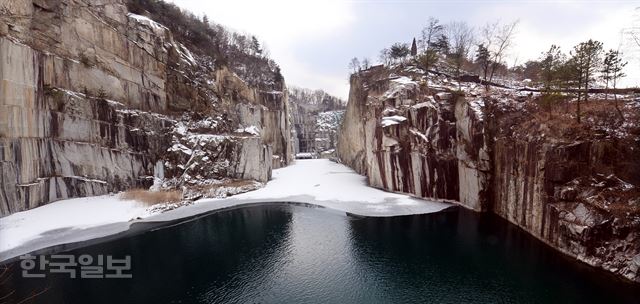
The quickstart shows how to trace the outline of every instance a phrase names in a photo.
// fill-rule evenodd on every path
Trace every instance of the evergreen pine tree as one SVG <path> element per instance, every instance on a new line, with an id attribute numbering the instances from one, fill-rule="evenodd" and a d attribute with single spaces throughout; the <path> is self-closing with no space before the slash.
<path id="1" fill-rule="evenodd" d="M 415 57 L 417 54 L 417 47 L 416 40 L 414 37 L 413 39 L 410 52 L 411 56 Z"/>

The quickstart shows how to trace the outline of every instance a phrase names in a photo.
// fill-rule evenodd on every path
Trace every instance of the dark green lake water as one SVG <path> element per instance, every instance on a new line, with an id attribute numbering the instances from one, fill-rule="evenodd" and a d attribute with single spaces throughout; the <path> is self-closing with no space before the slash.
<path id="1" fill-rule="evenodd" d="M 2 289 L 15 291 L 11 298 L 15 300 L 27 297 L 30 292 L 46 289 L 44 293 L 35 298 L 35 303 L 636 303 L 640 302 L 640 288 L 568 259 L 496 216 L 476 214 L 462 209 L 455 209 L 435 214 L 386 218 L 356 218 L 328 210 L 286 205 L 264 205 L 219 212 L 182 224 L 70 251 L 74 254 L 132 256 L 132 279 L 71 279 L 62 274 L 49 274 L 46 279 L 20 279 L 19 265 L 15 264 L 13 276 Z"/>

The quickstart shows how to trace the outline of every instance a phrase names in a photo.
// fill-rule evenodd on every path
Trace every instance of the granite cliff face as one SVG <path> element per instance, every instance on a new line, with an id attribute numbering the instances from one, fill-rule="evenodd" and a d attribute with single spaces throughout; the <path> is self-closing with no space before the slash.
<path id="1" fill-rule="evenodd" d="M 392 191 L 414 194 L 418 196 L 456 201 L 460 200 L 461 195 L 458 170 L 457 146 L 456 103 L 457 99 L 452 93 L 446 92 L 441 88 L 432 87 L 434 94 L 426 94 L 420 90 L 421 81 L 414 81 L 411 76 L 392 76 L 390 70 L 378 66 L 352 77 L 350 95 L 338 142 L 338 156 L 345 163 L 368 177 L 370 185 Z M 462 189 L 465 193 L 480 190 L 476 189 Z M 479 195 L 470 193 L 465 195 Z"/>
<path id="2" fill-rule="evenodd" d="M 459 85 L 444 75 L 426 77 L 424 72 L 413 67 L 391 69 L 379 66 L 352 75 L 349 101 L 339 136 L 338 155 L 341 161 L 367 177 L 370 185 L 391 191 L 408 193 L 421 197 L 454 201 L 470 209 L 495 213 L 524 229 L 539 239 L 565 253 L 591 265 L 602 268 L 633 281 L 640 282 L 640 151 L 640 129 L 636 124 L 640 115 L 640 106 L 632 101 L 625 104 L 625 123 L 611 123 L 614 114 L 596 103 L 586 106 L 587 121 L 580 125 L 573 124 L 569 114 L 559 109 L 555 115 L 540 111 L 535 96 L 496 88 L 488 91 L 474 84 Z"/>
<path id="3" fill-rule="evenodd" d="M 57 200 L 72 197 L 94 195 L 163 183 L 169 187 L 205 187 L 225 179 L 249 179 L 265 182 L 270 178 L 272 168 L 288 165 L 292 158 L 291 132 L 287 91 L 283 79 L 275 77 L 262 86 L 243 79 L 216 58 L 190 51 L 182 42 L 175 39 L 168 28 L 147 17 L 129 13 L 123 0 L 86 1 L 82 0 L 17 0 L 0 2 L 0 151 L 0 216 L 36 207 Z"/>
<path id="4" fill-rule="evenodd" d="M 335 156 L 335 150 L 337 142 L 337 132 L 344 113 L 344 101 L 336 97 L 332 96 L 321 90 L 312 90 L 294 87 L 289 87 L 289 94 L 295 137 L 294 149 L 296 153 L 316 153 L 318 157 L 324 157 L 326 158 Z"/>

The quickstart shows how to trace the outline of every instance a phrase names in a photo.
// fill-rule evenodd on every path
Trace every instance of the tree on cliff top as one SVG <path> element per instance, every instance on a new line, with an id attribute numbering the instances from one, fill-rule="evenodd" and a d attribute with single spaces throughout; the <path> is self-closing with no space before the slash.
<path id="1" fill-rule="evenodd" d="M 443 33 L 444 27 L 440 24 L 438 19 L 431 17 L 429 17 L 427 26 L 424 27 L 421 32 L 421 38 L 420 43 L 422 51 L 426 53 L 429 50 L 433 48 L 435 43 L 441 38 Z"/>
<path id="2" fill-rule="evenodd" d="M 482 42 L 477 47 L 475 62 L 480 68 L 483 76 L 483 80 L 487 80 L 487 77 L 491 61 L 490 59 L 490 55 L 489 51 Z"/>
<path id="3" fill-rule="evenodd" d="M 615 90 L 617 78 L 618 79 L 626 76 L 622 71 L 628 62 L 623 62 L 620 52 L 615 50 L 610 49 L 605 55 L 602 67 L 601 74 L 601 78 L 605 83 L 605 100 L 609 99 L 608 98 L 608 92 L 609 86 L 611 83 Z"/>
<path id="4" fill-rule="evenodd" d="M 626 76 L 622 71 L 627 64 L 627 63 L 622 60 L 620 52 L 615 50 L 609 50 L 606 54 L 603 63 L 603 67 L 601 71 L 601 77 L 604 82 L 605 80 L 605 100 L 609 99 L 608 98 L 608 93 L 609 85 L 611 84 L 613 89 L 616 90 L 617 80 Z M 622 112 L 618 105 L 617 94 L 614 93 L 614 104 L 620 118 L 624 121 L 624 117 Z"/>
<path id="5" fill-rule="evenodd" d="M 360 71 L 369 69 L 371 65 L 369 59 L 365 57 L 361 59 L 361 60 L 356 57 L 354 57 L 350 60 L 349 65 L 349 69 L 354 73 L 360 72 Z"/>
<path id="6" fill-rule="evenodd" d="M 586 102 L 588 99 L 588 92 L 590 85 L 595 79 L 595 74 L 600 68 L 602 60 L 600 57 L 603 51 L 603 45 L 601 42 L 590 39 L 575 46 L 572 55 L 572 60 L 575 65 L 578 87 L 579 92 L 578 94 L 576 116 L 577 114 L 577 121 L 581 122 L 581 114 L 580 109 L 581 95 L 580 91 L 584 89 L 584 97 Z"/>
<path id="7" fill-rule="evenodd" d="M 503 60 L 508 50 L 512 45 L 516 32 L 517 24 L 520 22 L 517 20 L 510 23 L 502 24 L 499 22 L 489 23 L 484 26 L 481 31 L 484 44 L 490 54 L 491 68 L 490 70 L 489 81 L 492 81 L 496 71 Z"/>
<path id="8" fill-rule="evenodd" d="M 445 28 L 440 24 L 438 19 L 431 17 L 429 17 L 427 25 L 421 30 L 421 38 L 419 41 L 422 51 L 420 55 L 416 59 L 419 66 L 427 72 L 435 65 L 438 60 L 438 52 L 445 54 L 448 52 L 448 42 L 443 33 Z"/>
<path id="9" fill-rule="evenodd" d="M 444 34 L 440 34 L 442 35 L 439 35 L 435 42 L 433 42 L 432 46 L 433 50 L 441 54 L 448 54 L 450 50 L 450 45 L 448 36 Z"/>
<path id="10" fill-rule="evenodd" d="M 417 47 L 416 40 L 414 37 L 413 39 L 410 52 L 411 56 L 414 57 L 417 55 Z"/>
<path id="11" fill-rule="evenodd" d="M 571 71 L 569 65 L 565 66 L 565 57 L 561 52 L 559 47 L 553 44 L 548 51 L 542 53 L 541 58 L 538 64 L 539 69 L 538 73 L 543 85 L 543 93 L 539 100 L 539 104 L 548 111 L 549 116 L 552 117 L 553 106 L 564 98 L 563 96 L 552 88 L 559 86 L 562 78 L 562 73 L 566 72 L 567 73 Z"/>
<path id="12" fill-rule="evenodd" d="M 366 57 L 361 60 L 361 68 L 364 70 L 366 70 L 370 68 L 371 66 L 370 60 Z"/>
<path id="13" fill-rule="evenodd" d="M 518 76 L 522 80 L 528 79 L 535 83 L 540 82 L 540 61 L 536 60 L 528 60 L 522 64 L 513 67 L 509 70 Z"/>
<path id="14" fill-rule="evenodd" d="M 380 51 L 379 56 L 379 60 L 382 64 L 387 66 L 390 65 L 391 61 L 390 51 L 388 48 L 384 48 Z"/>
<path id="15" fill-rule="evenodd" d="M 435 50 L 431 49 L 418 56 L 416 60 L 419 67 L 423 69 L 427 74 L 431 68 L 437 63 L 439 58 L 438 55 Z"/>
<path id="16" fill-rule="evenodd" d="M 262 56 L 263 52 L 261 45 L 258 40 L 256 36 L 251 36 L 251 49 L 255 55 L 260 56 Z"/>
<path id="17" fill-rule="evenodd" d="M 560 49 L 557 45 L 552 45 L 548 51 L 543 53 L 540 60 L 540 78 L 546 91 L 549 91 L 554 86 L 558 85 L 560 69 L 564 62 L 563 55 Z"/>
<path id="18" fill-rule="evenodd" d="M 450 40 L 450 52 L 448 57 L 454 67 L 455 72 L 455 76 L 459 78 L 462 68 L 463 63 L 467 60 L 467 57 L 474 40 L 474 36 L 473 29 L 465 22 L 451 22 L 446 27 L 447 35 Z"/>
<path id="19" fill-rule="evenodd" d="M 282 73 L 281 75 L 281 70 L 279 66 L 277 64 L 274 69 L 274 79 L 278 82 L 280 82 L 284 80 Z"/>
<path id="20" fill-rule="evenodd" d="M 402 60 L 407 57 L 410 53 L 410 49 L 409 48 L 406 44 L 402 43 L 394 43 L 390 48 L 390 57 L 395 60 L 399 60 L 398 59 Z"/>
<path id="21" fill-rule="evenodd" d="M 350 70 L 351 68 L 352 73 L 356 73 L 360 71 L 361 69 L 361 65 L 359 59 L 356 57 L 354 57 L 350 60 L 349 65 Z"/>

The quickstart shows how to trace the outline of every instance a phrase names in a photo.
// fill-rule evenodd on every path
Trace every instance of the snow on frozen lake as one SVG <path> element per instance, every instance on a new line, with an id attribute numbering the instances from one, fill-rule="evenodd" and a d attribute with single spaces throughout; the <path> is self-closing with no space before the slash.
<path id="1" fill-rule="evenodd" d="M 264 188 L 223 199 L 205 199 L 197 201 L 193 204 L 166 212 L 153 214 L 147 210 L 147 206 L 133 201 L 120 200 L 117 195 L 109 195 L 63 200 L 30 210 L 13 214 L 0 219 L 0 261 L 36 250 L 56 245 L 87 240 L 107 236 L 128 230 L 132 223 L 169 221 L 192 216 L 219 209 L 247 204 L 265 202 L 288 202 L 307 203 L 363 216 L 395 216 L 438 212 L 452 205 L 447 203 L 417 199 L 406 195 L 387 192 L 367 186 L 365 177 L 359 175 L 346 166 L 323 159 L 298 160 L 293 165 L 273 171 L 273 177 Z"/>
<path id="2" fill-rule="evenodd" d="M 12 257 L 8 251 L 30 244 L 19 253 L 21 254 L 50 246 L 89 239 L 109 235 L 111 230 L 105 227 L 102 231 L 95 234 L 83 233 L 92 228 L 115 223 L 125 223 L 124 227 L 115 227 L 114 233 L 124 231 L 128 226 L 127 222 L 135 218 L 149 217 L 152 213 L 147 211 L 148 206 L 135 201 L 125 200 L 120 200 L 118 195 L 105 195 L 101 196 L 78 198 L 59 201 L 26 211 L 15 213 L 0 219 L 0 261 Z"/>
<path id="3" fill-rule="evenodd" d="M 358 174 L 349 168 L 326 159 L 316 159 L 312 160 L 298 160 L 294 165 L 280 169 L 274 170 L 272 179 L 266 187 L 260 189 L 235 196 L 225 200 L 260 201 L 287 201 L 308 203 L 364 216 L 394 216 L 437 212 L 452 205 L 445 203 L 418 199 L 402 194 L 391 193 L 367 186 L 365 177 Z M 202 200 L 208 202 L 215 203 L 217 200 Z"/>

